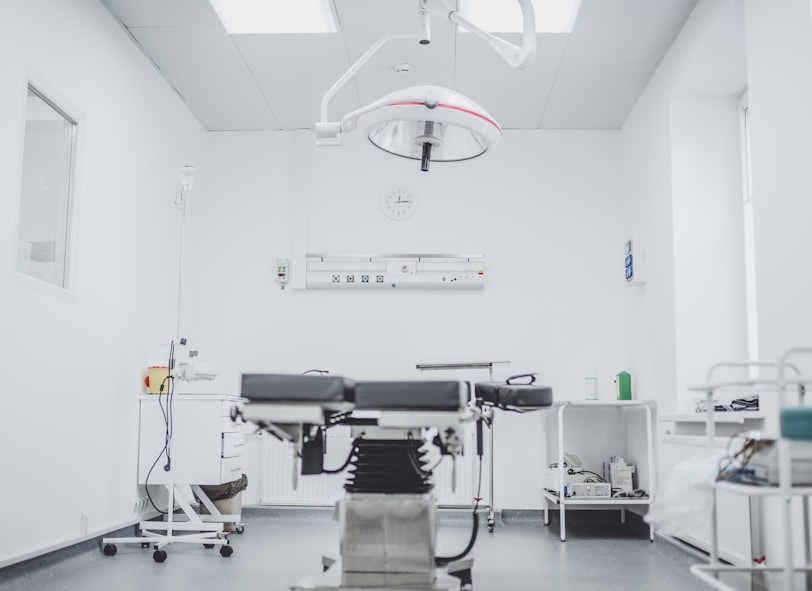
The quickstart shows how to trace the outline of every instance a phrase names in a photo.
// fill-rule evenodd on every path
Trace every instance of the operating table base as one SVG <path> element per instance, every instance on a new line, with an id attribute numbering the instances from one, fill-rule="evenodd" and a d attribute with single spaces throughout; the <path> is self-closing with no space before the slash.
<path id="1" fill-rule="evenodd" d="M 462 591 L 461 582 L 459 578 L 441 572 L 436 574 L 435 579 L 432 584 L 419 584 L 415 586 L 406 586 L 402 585 L 369 587 L 351 586 L 342 585 L 341 565 L 337 564 L 325 573 L 304 578 L 291 588 L 291 591 L 390 591 L 395 588 L 399 591 Z"/>

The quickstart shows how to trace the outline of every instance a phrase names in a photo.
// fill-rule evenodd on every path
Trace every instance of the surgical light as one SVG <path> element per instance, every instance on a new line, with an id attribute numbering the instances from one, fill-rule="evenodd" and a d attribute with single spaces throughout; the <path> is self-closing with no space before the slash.
<path id="1" fill-rule="evenodd" d="M 340 133 L 359 130 L 365 134 L 373 145 L 391 154 L 421 161 L 421 171 L 428 171 L 431 161 L 450 162 L 472 159 L 497 146 L 501 138 L 501 127 L 479 104 L 452 90 L 436 86 L 417 86 L 397 91 L 346 115 L 339 121 L 330 121 L 328 117 L 328 104 L 333 95 L 387 42 L 396 39 L 418 39 L 420 44 L 430 43 L 428 13 L 438 13 L 483 39 L 512 67 L 518 69 L 529 67 L 535 61 L 536 45 L 534 13 L 530 0 L 518 0 L 523 14 L 524 31 L 520 48 L 478 27 L 460 15 L 442 0 L 418 0 L 418 35 L 391 35 L 380 38 L 324 95 L 321 106 L 321 120 L 315 124 L 317 145 L 340 145 Z"/>
<path id="2" fill-rule="evenodd" d="M 363 131 L 373 145 L 391 154 L 421 161 L 421 170 L 428 172 L 430 161 L 449 162 L 467 160 L 481 155 L 498 144 L 501 138 L 501 128 L 485 110 L 462 95 L 446 88 L 429 86 L 418 86 L 404 89 L 381 98 L 379 107 L 357 116 L 352 124 Z"/>

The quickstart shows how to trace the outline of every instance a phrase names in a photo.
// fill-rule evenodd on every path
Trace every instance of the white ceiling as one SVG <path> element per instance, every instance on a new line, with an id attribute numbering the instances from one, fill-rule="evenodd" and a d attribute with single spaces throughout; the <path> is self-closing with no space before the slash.
<path id="1" fill-rule="evenodd" d="M 331 101 L 329 115 L 332 120 L 391 91 L 408 86 L 436 84 L 457 90 L 481 105 L 506 129 L 619 129 L 698 0 L 583 0 L 572 34 L 537 34 L 537 63 L 527 70 L 513 70 L 482 41 L 469 33 L 459 33 L 449 21 L 432 15 L 432 43 L 426 46 L 410 40 L 393 41 L 384 46 Z M 413 0 L 332 0 L 339 23 L 338 34 L 227 35 L 208 0 L 103 0 L 207 130 L 270 130 L 311 128 L 319 118 L 320 101 L 326 91 L 381 35 L 399 33 L 414 34 L 417 28 L 417 2 Z M 395 65 L 406 62 L 414 65 L 411 74 L 396 74 Z M 505 37 L 519 45 L 519 35 Z"/>

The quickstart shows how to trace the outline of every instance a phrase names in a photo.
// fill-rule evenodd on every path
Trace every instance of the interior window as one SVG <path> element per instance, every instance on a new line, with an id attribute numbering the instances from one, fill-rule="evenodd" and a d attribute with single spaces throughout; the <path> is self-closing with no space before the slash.
<path id="1" fill-rule="evenodd" d="M 748 97 L 746 93 L 740 99 L 740 112 L 742 148 L 743 204 L 744 209 L 745 267 L 747 310 L 748 355 L 752 360 L 759 359 L 757 301 L 756 284 L 754 221 L 754 196 L 752 183 L 750 147 L 750 111 Z M 758 367 L 753 367 L 751 373 L 757 374 Z"/>
<path id="2" fill-rule="evenodd" d="M 29 85 L 27 99 L 20 205 L 18 225 L 17 271 L 30 276 L 63 288 L 67 286 L 72 167 L 77 123 L 69 117 L 34 87 Z"/>

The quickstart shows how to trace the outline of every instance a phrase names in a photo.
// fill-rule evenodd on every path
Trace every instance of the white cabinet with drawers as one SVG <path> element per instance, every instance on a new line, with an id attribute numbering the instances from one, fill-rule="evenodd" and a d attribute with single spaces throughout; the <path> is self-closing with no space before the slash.
<path id="1" fill-rule="evenodd" d="M 141 395 L 140 401 L 139 457 L 138 480 L 140 484 L 170 484 L 170 474 L 167 468 L 170 461 L 175 484 L 215 485 L 239 479 L 243 473 L 242 452 L 244 445 L 244 436 L 239 426 L 231 420 L 231 409 L 241 403 L 240 397 L 215 394 L 174 394 L 171 400 L 165 395 Z M 166 445 L 171 433 L 171 446 Z"/>

